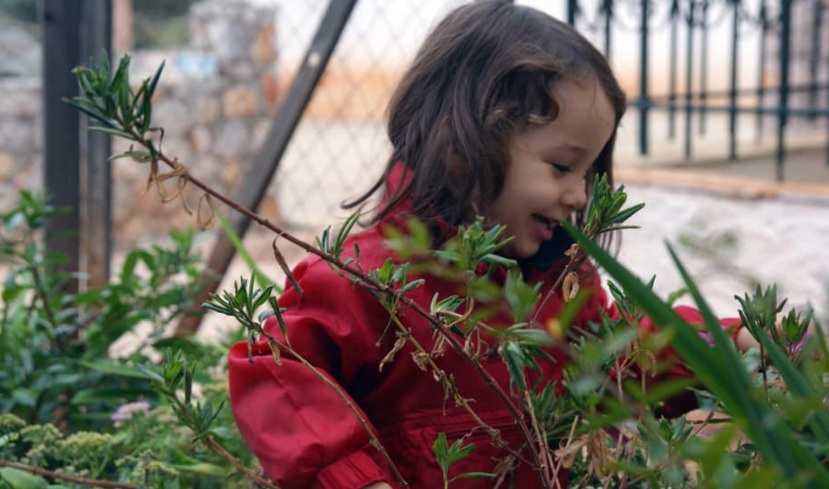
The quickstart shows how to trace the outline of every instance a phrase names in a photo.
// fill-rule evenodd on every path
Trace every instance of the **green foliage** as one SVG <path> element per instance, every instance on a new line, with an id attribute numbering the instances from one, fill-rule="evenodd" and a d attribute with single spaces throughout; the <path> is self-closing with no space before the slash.
<path id="1" fill-rule="evenodd" d="M 468 472 L 459 474 L 450 478 L 449 473 L 450 465 L 467 457 L 473 452 L 475 447 L 471 444 L 463 445 L 463 439 L 457 439 L 450 447 L 445 433 L 440 432 L 433 445 L 433 450 L 436 460 L 442 471 L 444 480 L 444 488 L 447 489 L 450 483 L 458 479 L 466 478 L 485 479 L 491 479 L 496 478 L 494 474 L 479 472 Z"/>
<path id="2" fill-rule="evenodd" d="M 14 413 L 33 423 L 52 421 L 56 412 L 61 413 L 59 422 L 71 429 L 84 429 L 99 423 L 105 412 L 113 412 L 127 395 L 152 399 L 158 397 L 145 381 L 87 368 L 85 363 L 105 358 L 112 347 L 141 324 L 149 324 L 152 331 L 130 356 L 118 361 L 125 365 L 148 361 L 147 348 L 159 341 L 167 328 L 186 310 L 199 284 L 197 280 L 203 269 L 191 250 L 192 232 L 172 233 L 173 247 L 169 249 L 155 246 L 150 249 L 137 249 L 129 252 L 116 279 L 106 286 L 69 294 L 63 286 L 69 278 L 52 265 L 58 261 L 56 257 L 44 256 L 37 237 L 53 210 L 34 194 L 23 191 L 18 206 L 0 215 L 0 219 L 4 224 L 4 235 L 0 243 L 0 256 L 10 268 L 3 285 L 2 326 L 0 333 L 0 353 L 13 368 L 0 371 L 0 412 Z"/>
<path id="3" fill-rule="evenodd" d="M 78 80 L 81 95 L 65 101 L 101 125 L 91 128 L 97 131 L 131 140 L 141 141 L 143 149 L 130 150 L 119 156 L 129 156 L 138 161 L 153 162 L 158 160 L 158 142 L 152 140 L 151 133 L 161 133 L 151 127 L 152 115 L 152 99 L 164 66 L 163 62 L 153 77 L 143 80 L 138 90 L 134 91 L 129 80 L 129 67 L 131 58 L 123 55 L 114 71 L 110 65 L 109 60 L 105 55 L 98 63 L 90 63 L 89 67 L 80 67 L 73 70 Z"/>
<path id="4" fill-rule="evenodd" d="M 36 0 L 0 0 L 0 14 L 7 16 L 25 23 L 33 24 L 37 22 L 38 6 Z"/>
<path id="5" fill-rule="evenodd" d="M 568 226 L 568 230 L 585 249 L 618 281 L 624 291 L 662 328 L 675 334 L 677 339 L 673 344 L 704 386 L 720 402 L 736 427 L 740 428 L 751 441 L 751 445 L 742 447 L 747 459 L 757 464 L 757 456 L 762 456 L 763 468 L 781 474 L 785 481 L 774 487 L 802 487 L 805 481 L 810 481 L 806 487 L 823 487 L 829 484 L 829 474 L 824 465 L 829 444 L 826 435 L 826 415 L 821 401 L 827 396 L 822 376 L 812 377 L 810 383 L 766 332 L 775 329 L 775 315 L 782 307 L 776 303 L 774 288 L 765 292 L 758 290 L 755 296 L 743 299 L 741 316 L 744 322 L 766 349 L 771 360 L 784 375 L 791 398 L 802 402 L 801 408 L 807 410 L 809 423 L 799 425 L 787 423 L 787 417 L 782 409 L 788 405 L 756 385 L 745 370 L 742 361 L 702 297 L 697 287 L 675 255 L 675 263 L 685 279 L 688 288 L 703 316 L 707 331 L 715 341 L 713 347 L 706 344 L 695 329 L 686 323 L 647 287 L 608 254 L 575 228 Z M 740 480 L 740 472 L 725 470 L 718 479 L 718 485 L 711 487 L 735 487 Z M 802 329 L 788 325 L 790 329 Z"/>
<path id="6" fill-rule="evenodd" d="M 212 367 L 221 363 L 226 345 L 201 345 L 192 339 L 169 337 L 168 332 L 182 316 L 202 282 L 203 263 L 192 251 L 192 231 L 172 232 L 170 246 L 133 249 L 125 257 L 121 268 L 106 286 L 69 294 L 64 286 L 69 276 L 53 265 L 62 261 L 57 257 L 45 255 L 41 243 L 44 226 L 57 211 L 35 193 L 23 191 L 16 206 L 0 214 L 0 263 L 6 271 L 0 313 L 0 352 L 7 368 L 0 370 L 0 459 L 82 477 L 135 483 L 140 487 L 229 487 L 224 479 L 231 471 L 228 461 L 192 441 L 204 434 L 209 423 L 209 434 L 242 455 L 245 464 L 251 461 L 229 413 L 221 407 L 227 395 L 224 379 L 211 370 L 195 368 L 188 358 L 198 357 L 202 365 Z M 183 425 L 176 415 L 191 413 L 171 400 L 167 378 L 180 362 L 188 365 L 177 370 L 185 373 L 188 400 L 200 424 Z M 39 487 L 73 487 L 51 477 L 40 477 L 12 467 L 0 469 L 0 487 Z M 132 351 L 121 357 L 111 357 L 114 346 L 125 341 L 133 343 Z M 167 359 L 164 368 L 155 365 L 159 355 Z M 147 332 L 136 336 L 139 326 Z"/>

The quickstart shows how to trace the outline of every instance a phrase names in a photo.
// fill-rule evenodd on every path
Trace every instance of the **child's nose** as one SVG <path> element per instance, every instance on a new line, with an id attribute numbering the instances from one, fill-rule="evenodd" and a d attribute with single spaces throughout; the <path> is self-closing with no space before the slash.
<path id="1" fill-rule="evenodd" d="M 562 197 L 563 204 L 570 208 L 574 211 L 582 209 L 587 205 L 587 195 L 585 185 L 583 180 L 579 180 L 578 182 L 572 184 L 564 193 Z"/>

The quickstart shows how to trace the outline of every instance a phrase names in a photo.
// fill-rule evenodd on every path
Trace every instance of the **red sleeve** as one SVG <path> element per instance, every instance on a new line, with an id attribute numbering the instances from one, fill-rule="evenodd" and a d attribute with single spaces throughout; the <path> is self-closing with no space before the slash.
<path id="1" fill-rule="evenodd" d="M 390 479 L 386 470 L 376 462 L 376 451 L 369 445 L 370 439 L 357 418 L 339 395 L 308 368 L 286 354 L 281 355 L 282 364 L 277 366 L 265 341 L 255 343 L 251 364 L 246 343 L 238 343 L 230 349 L 228 363 L 231 408 L 240 432 L 270 478 L 285 488 L 358 489 L 372 483 Z M 356 296 L 350 283 L 332 273 L 324 263 L 312 260 L 316 265 L 301 264 L 294 273 L 304 291 L 302 296 L 289 286 L 279 299 L 291 346 L 320 370 L 326 377 L 348 387 L 361 366 L 349 360 L 355 356 L 342 354 L 348 351 L 372 352 L 373 343 L 369 327 L 362 327 L 350 311 L 354 304 L 347 295 Z M 265 324 L 265 330 L 278 339 L 285 340 L 273 315 Z"/>

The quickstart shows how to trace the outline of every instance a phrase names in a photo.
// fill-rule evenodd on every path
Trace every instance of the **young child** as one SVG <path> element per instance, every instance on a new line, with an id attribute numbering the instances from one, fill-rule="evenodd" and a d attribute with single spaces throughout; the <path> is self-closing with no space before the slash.
<path id="1" fill-rule="evenodd" d="M 352 206 L 360 205 L 380 190 L 384 198 L 370 228 L 350 238 L 345 250 L 359 244 L 359 265 L 364 271 L 378 268 L 394 253 L 385 246 L 384 229 L 392 225 L 404 230 L 406 221 L 413 216 L 428 224 L 436 248 L 454 235 L 458 227 L 482 215 L 489 224 L 501 223 L 512 238 L 501 254 L 519 261 L 527 283 L 543 282 L 542 296 L 564 268 L 564 253 L 572 242 L 558 223 L 568 219 L 580 225 L 594 177 L 605 174 L 612 183 L 612 156 L 616 130 L 626 106 L 625 97 L 604 57 L 571 27 L 539 11 L 502 0 L 484 0 L 461 6 L 448 15 L 426 40 L 390 102 L 388 134 L 394 149 L 384 175 Z M 343 389 L 369 423 L 411 489 L 443 487 L 443 477 L 431 449 L 438 433 L 445 432 L 450 441 L 470 433 L 479 423 L 447 397 L 443 387 L 413 361 L 408 343 L 381 371 L 378 367 L 393 346 L 394 334 L 383 335 L 390 316 L 374 296 L 336 273 L 319 257 L 306 258 L 293 271 L 303 293 L 288 284 L 280 300 L 291 346 Z M 255 344 L 253 362 L 249 362 L 247 344 L 236 344 L 229 353 L 230 398 L 238 427 L 269 477 L 285 488 L 371 489 L 402 487 L 343 398 L 301 363 L 284 354 L 278 367 L 265 340 Z M 487 424 L 500 430 L 504 439 L 520 448 L 522 438 L 507 408 L 468 361 L 450 348 L 435 362 L 453 376 L 458 390 Z M 451 472 L 491 472 L 506 453 L 493 445 L 487 433 L 477 429 L 465 440 L 477 446 L 473 454 L 454 465 Z M 600 310 L 611 310 L 595 269 L 583 266 L 580 289 L 593 291 L 574 323 L 598 322 Z M 428 310 L 433 296 L 446 297 L 457 293 L 458 285 L 432 276 L 424 276 L 426 283 L 407 295 Z M 436 340 L 428 321 L 403 307 L 399 316 L 428 352 Z M 518 462 L 512 473 L 515 488 L 542 487 L 539 478 L 530 465 Z M 551 351 L 554 361 L 538 360 L 549 383 L 562 379 L 564 359 L 560 351 Z M 495 357 L 483 361 L 493 378 L 508 392 L 510 379 L 503 361 Z M 541 324 L 557 316 L 563 304 L 559 293 L 538 313 Z M 451 487 L 462 489 L 492 487 L 488 479 L 458 479 Z M 264 328 L 280 340 L 285 339 L 273 316 Z M 500 317 L 489 323 L 510 326 L 511 317 Z M 491 272 L 495 280 L 506 280 L 501 269 Z M 681 310 L 688 319 L 699 321 L 692 310 Z"/>

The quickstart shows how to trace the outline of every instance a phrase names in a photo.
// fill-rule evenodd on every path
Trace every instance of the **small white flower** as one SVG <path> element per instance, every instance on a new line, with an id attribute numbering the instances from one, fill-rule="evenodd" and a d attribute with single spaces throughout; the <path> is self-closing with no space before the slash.
<path id="1" fill-rule="evenodd" d="M 122 421 L 130 419 L 134 416 L 135 413 L 145 413 L 149 411 L 151 405 L 146 401 L 139 401 L 137 402 L 123 404 L 112 414 L 110 419 L 113 421 L 115 426 L 119 426 Z"/>

